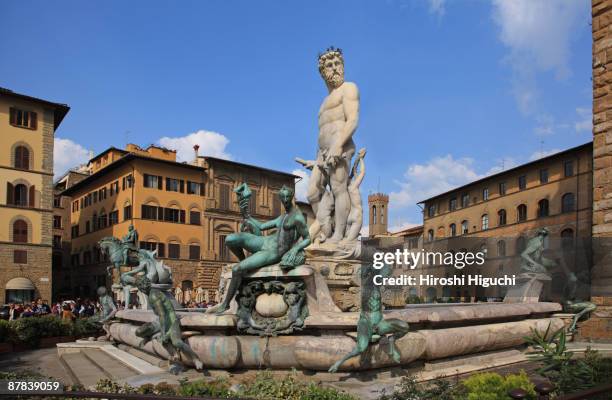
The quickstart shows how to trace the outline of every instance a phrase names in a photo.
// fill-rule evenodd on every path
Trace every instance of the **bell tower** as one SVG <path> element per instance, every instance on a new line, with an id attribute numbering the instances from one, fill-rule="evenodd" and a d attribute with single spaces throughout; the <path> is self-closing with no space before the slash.
<path id="1" fill-rule="evenodd" d="M 376 193 L 368 195 L 369 219 L 369 236 L 373 237 L 377 235 L 383 235 L 388 233 L 387 229 L 389 196 L 382 193 Z"/>

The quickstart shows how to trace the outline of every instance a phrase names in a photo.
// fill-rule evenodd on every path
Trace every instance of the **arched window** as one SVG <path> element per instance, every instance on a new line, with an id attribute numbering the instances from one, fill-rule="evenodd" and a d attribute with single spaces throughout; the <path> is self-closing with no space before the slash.
<path id="1" fill-rule="evenodd" d="M 538 202 L 538 217 L 547 217 L 549 214 L 549 202 L 547 199 L 543 199 Z"/>
<path id="2" fill-rule="evenodd" d="M 489 227 L 489 218 L 487 214 L 483 214 L 481 218 L 482 223 L 481 224 L 481 229 L 483 230 L 487 230 Z"/>
<path id="3" fill-rule="evenodd" d="M 28 243 L 28 228 L 27 224 L 24 220 L 18 219 L 13 224 L 13 242 L 18 243 Z"/>
<path id="4" fill-rule="evenodd" d="M 461 234 L 467 234 L 469 230 L 468 222 L 467 220 L 463 220 L 461 224 Z"/>
<path id="5" fill-rule="evenodd" d="M 14 204 L 20 206 L 27 206 L 28 204 L 28 190 L 25 184 L 18 184 L 14 186 Z"/>
<path id="6" fill-rule="evenodd" d="M 506 225 L 507 221 L 507 217 L 505 209 L 502 209 L 498 211 L 498 225 L 501 226 Z"/>
<path id="7" fill-rule="evenodd" d="M 428 239 L 429 241 L 433 241 L 434 237 L 434 232 L 431 228 L 429 231 L 428 229 Z"/>
<path id="8" fill-rule="evenodd" d="M 562 196 L 562 212 L 564 213 L 571 212 L 575 210 L 575 197 L 573 193 L 567 193 Z"/>
<path id="9" fill-rule="evenodd" d="M 426 291 L 426 302 L 430 303 L 434 302 L 437 296 L 437 292 L 436 288 L 432 287 L 429 287 Z"/>
<path id="10" fill-rule="evenodd" d="M 561 245 L 564 250 L 571 250 L 574 246 L 574 232 L 572 229 L 569 228 L 565 229 L 561 232 Z"/>
<path id="11" fill-rule="evenodd" d="M 189 290 L 192 290 L 193 288 L 193 282 L 190 280 L 184 280 L 183 282 L 182 280 L 181 287 L 183 291 Z"/>
<path id="12" fill-rule="evenodd" d="M 17 146 L 14 151 L 15 151 L 14 158 L 14 167 L 21 169 L 30 169 L 30 152 L 26 147 L 22 146 Z"/>
<path id="13" fill-rule="evenodd" d="M 499 257 L 507 256 L 506 255 L 506 244 L 504 240 L 499 240 L 497 243 L 497 253 Z"/>
<path id="14" fill-rule="evenodd" d="M 383 224 L 384 224 L 385 208 L 385 206 L 383 205 L 381 205 L 380 218 L 380 223 Z"/>
<path id="15" fill-rule="evenodd" d="M 521 236 L 519 236 L 516 241 L 516 254 L 520 254 L 521 253 L 525 250 L 526 246 L 526 241 L 525 237 Z"/>
<path id="16" fill-rule="evenodd" d="M 484 257 L 487 258 L 488 253 L 488 249 L 486 243 L 483 243 L 480 247 L 480 252 L 483 253 Z"/>
<path id="17" fill-rule="evenodd" d="M 517 207 L 517 221 L 519 222 L 523 222 L 527 220 L 527 206 L 524 204 L 522 204 Z"/>
<path id="18" fill-rule="evenodd" d="M 452 237 L 456 236 L 456 224 L 453 223 L 449 225 L 450 235 Z"/>
<path id="19" fill-rule="evenodd" d="M 377 210 L 375 205 L 373 205 L 372 208 L 372 215 L 373 217 L 372 224 L 376 224 L 377 222 L 377 214 L 376 212 Z"/>

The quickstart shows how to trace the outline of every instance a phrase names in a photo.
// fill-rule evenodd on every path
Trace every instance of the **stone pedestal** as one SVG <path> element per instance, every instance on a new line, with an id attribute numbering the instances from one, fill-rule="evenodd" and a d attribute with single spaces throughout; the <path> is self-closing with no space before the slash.
<path id="1" fill-rule="evenodd" d="M 331 257 L 317 256 L 319 257 L 308 257 L 308 262 L 325 280 L 332 298 L 336 306 L 343 311 L 357 311 L 360 307 L 360 275 L 361 261 L 357 260 L 350 260 L 338 259 Z"/>
<path id="2" fill-rule="evenodd" d="M 535 303 L 539 302 L 539 298 L 545 282 L 553 280 L 549 275 L 540 273 L 522 273 L 516 277 L 516 285 L 508 289 L 507 293 L 504 299 L 504 303 Z"/>

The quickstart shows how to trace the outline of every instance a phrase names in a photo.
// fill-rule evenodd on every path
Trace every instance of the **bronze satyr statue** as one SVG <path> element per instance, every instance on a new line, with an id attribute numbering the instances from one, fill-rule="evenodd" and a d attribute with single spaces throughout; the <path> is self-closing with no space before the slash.
<path id="1" fill-rule="evenodd" d="M 310 238 L 306 222 L 302 213 L 298 207 L 293 204 L 294 191 L 284 185 L 278 193 L 286 212 L 271 221 L 261 222 L 249 216 L 243 223 L 240 232 L 229 235 L 226 240 L 226 244 L 231 251 L 241 261 L 232 268 L 232 276 L 227 293 L 222 303 L 206 311 L 220 314 L 227 310 L 237 291 L 241 287 L 242 279 L 247 273 L 272 264 L 279 263 L 282 268 L 291 269 L 304 263 L 305 259 L 304 248 L 310 244 Z M 239 205 L 244 217 L 249 204 L 249 198 L 240 194 L 246 192 L 244 183 L 239 188 Z M 270 235 L 263 236 L 248 232 L 244 225 L 252 225 L 253 231 L 258 232 L 273 229 L 277 230 Z M 245 250 L 252 254 L 247 257 L 245 255 Z"/>
<path id="2" fill-rule="evenodd" d="M 384 319 L 382 299 L 380 286 L 374 285 L 373 279 L 376 274 L 387 276 L 391 276 L 391 268 L 387 265 L 377 272 L 371 265 L 363 265 L 361 269 L 361 311 L 357 327 L 357 344 L 354 349 L 330 367 L 329 372 L 336 372 L 341 365 L 349 359 L 365 352 L 371 343 L 377 342 L 383 336 L 388 335 L 389 345 L 388 353 L 396 363 L 400 363 L 401 354 L 397 349 L 394 342 L 408 333 L 409 329 L 408 323 L 402 320 L 393 318 Z"/>
<path id="3" fill-rule="evenodd" d="M 141 276 L 136 279 L 136 287 L 144 294 L 148 297 L 148 303 L 157 317 L 158 321 L 143 324 L 136 330 L 136 335 L 143 338 L 138 347 L 144 346 L 149 340 L 156 339 L 168 350 L 171 355 L 172 361 L 180 363 L 180 351 L 190 357 L 198 371 L 204 366 L 196 354 L 190 346 L 182 340 L 179 320 L 171 302 L 164 293 L 157 289 L 151 287 L 151 281 L 145 276 Z M 171 368 L 171 372 L 178 373 L 175 368 Z"/>

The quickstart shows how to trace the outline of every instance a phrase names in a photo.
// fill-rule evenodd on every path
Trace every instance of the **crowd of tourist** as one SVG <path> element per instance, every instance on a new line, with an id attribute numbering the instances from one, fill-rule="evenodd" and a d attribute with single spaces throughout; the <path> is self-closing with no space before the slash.
<path id="1" fill-rule="evenodd" d="M 7 313 L 2 316 L 10 321 L 24 318 L 48 315 L 54 315 L 63 319 L 72 321 L 81 318 L 86 318 L 91 317 L 98 313 L 101 309 L 100 303 L 94 300 L 77 298 L 76 300 L 61 300 L 49 306 L 48 300 L 38 299 L 29 303 L 9 303 Z M 214 306 L 216 302 L 202 302 L 190 301 L 189 303 L 181 304 L 184 308 L 193 309 L 203 309 Z M 119 302 L 116 307 L 120 310 L 125 308 L 125 302 Z M 134 304 L 130 308 L 137 308 Z"/>
<path id="2" fill-rule="evenodd" d="M 66 320 L 74 320 L 78 318 L 86 318 L 95 315 L 100 309 L 100 305 L 95 301 L 88 299 L 67 300 L 59 301 L 50 306 L 47 300 L 40 299 L 27 303 L 10 303 L 8 306 L 8 321 L 15 320 L 22 318 L 34 317 L 48 315 L 54 315 Z"/>

